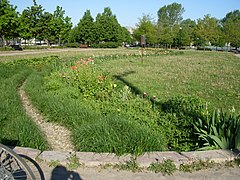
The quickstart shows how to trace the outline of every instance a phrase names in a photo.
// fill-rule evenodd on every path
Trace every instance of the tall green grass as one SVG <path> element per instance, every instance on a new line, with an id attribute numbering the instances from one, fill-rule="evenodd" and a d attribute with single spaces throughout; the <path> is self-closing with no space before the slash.
<path id="1" fill-rule="evenodd" d="M 48 72 L 37 72 L 31 74 L 27 80 L 25 88 L 35 105 L 39 108 L 49 120 L 62 124 L 72 130 L 72 137 L 76 150 L 82 151 L 103 152 L 113 152 L 119 155 L 126 153 L 139 154 L 149 151 L 165 150 L 167 147 L 164 134 L 159 131 L 155 131 L 147 126 L 132 122 L 125 116 L 118 116 L 113 113 L 106 116 L 100 112 L 95 110 L 84 101 L 80 99 L 71 97 L 71 87 L 63 88 L 60 92 L 54 91 L 46 91 L 44 84 L 44 77 Z"/>
<path id="2" fill-rule="evenodd" d="M 72 131 L 72 137 L 76 150 L 82 151 L 103 152 L 113 152 L 117 154 L 131 153 L 134 154 L 140 154 L 146 151 L 175 150 L 179 151 L 192 150 L 199 148 L 197 142 L 193 126 L 193 122 L 198 118 L 204 117 L 206 102 L 210 102 L 209 109 L 221 108 L 228 109 L 235 105 L 237 112 L 240 106 L 239 91 L 240 63 L 239 59 L 227 53 L 200 52 L 187 52 L 179 54 L 144 57 L 143 64 L 138 57 L 125 55 L 106 56 L 111 51 L 95 56 L 95 64 L 105 72 L 109 72 L 116 79 L 118 92 L 111 94 L 110 97 L 97 99 L 82 96 L 80 90 L 59 78 L 61 74 L 61 62 L 55 63 L 53 68 L 47 69 L 41 62 L 41 58 L 37 64 L 38 71 L 31 71 L 31 69 L 24 67 L 22 72 L 16 68 L 16 76 L 9 74 L 9 70 L 3 68 L 2 73 L 3 79 L 9 77 L 13 79 L 21 77 L 18 73 L 28 71 L 24 76 L 23 80 L 28 76 L 25 88 L 34 105 L 44 114 L 47 120 L 56 122 L 65 126 Z M 70 68 L 74 60 L 78 60 L 78 56 L 66 58 L 64 63 L 69 60 Z M 8 113 L 2 113 L 2 119 L 6 119 Z M 147 98 L 143 98 L 143 92 L 147 92 Z M 6 112 L 8 108 L 4 104 L 1 108 L 5 108 Z M 184 98 L 189 95 L 196 98 Z M 52 71 L 57 76 L 50 76 Z M 7 86 L 16 87 L 15 83 Z M 29 61 L 30 64 L 36 64 L 35 59 L 34 62 Z M 205 101 L 198 101 L 198 98 L 202 99 Z M 157 99 L 152 99 L 154 94 Z M 46 81 L 49 85 L 46 89 Z M 89 55 L 94 52 L 88 52 Z M 7 98 L 8 101 L 12 98 Z"/>
<path id="3" fill-rule="evenodd" d="M 32 71 L 31 69 L 21 65 L 13 66 L 5 65 L 0 63 L 0 83 L 1 81 L 0 88 L 0 142 L 7 145 L 13 145 L 29 147 L 36 148 L 42 150 L 47 149 L 48 146 L 42 134 L 36 125 L 26 114 L 22 106 L 19 95 L 17 90 L 19 86 L 21 86 L 24 81 Z"/>

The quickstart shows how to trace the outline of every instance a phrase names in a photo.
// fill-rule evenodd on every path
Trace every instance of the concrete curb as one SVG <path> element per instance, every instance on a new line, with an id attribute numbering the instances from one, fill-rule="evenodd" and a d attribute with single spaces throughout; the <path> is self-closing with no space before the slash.
<path id="1" fill-rule="evenodd" d="M 40 150 L 32 149 L 33 148 L 14 147 L 13 149 L 16 153 L 20 154 L 25 155 L 35 160 L 40 159 L 47 163 L 50 163 L 55 161 L 63 165 L 67 165 L 70 161 L 70 157 L 75 156 L 79 159 L 80 163 L 88 167 L 95 167 L 101 165 L 111 164 L 112 165 L 125 163 L 126 161 L 130 161 L 132 156 L 131 155 L 117 156 L 112 153 L 101 153 L 83 152 L 69 153 L 71 152 L 49 151 L 45 151 L 41 152 Z M 230 150 L 211 150 L 209 151 L 197 151 L 177 153 L 178 152 L 149 152 L 137 157 L 136 161 L 140 167 L 150 167 L 151 163 L 158 162 L 162 162 L 165 160 L 169 159 L 173 161 L 178 168 L 182 164 L 188 164 L 194 161 L 199 160 L 208 161 L 206 160 L 213 161 L 219 163 L 232 160 L 240 155 Z"/>

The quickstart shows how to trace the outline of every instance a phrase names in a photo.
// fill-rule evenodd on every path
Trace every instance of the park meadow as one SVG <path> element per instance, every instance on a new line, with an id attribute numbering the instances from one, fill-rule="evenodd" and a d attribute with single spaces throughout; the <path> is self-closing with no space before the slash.
<path id="1" fill-rule="evenodd" d="M 48 121 L 57 123 L 64 126 L 70 130 L 72 134 L 71 138 L 76 151 L 105 152 L 111 152 L 120 155 L 128 153 L 138 155 L 145 152 L 158 151 L 184 151 L 210 149 L 226 149 L 239 148 L 240 128 L 239 112 L 240 102 L 239 86 L 240 68 L 240 60 L 233 53 L 186 50 L 169 50 L 148 48 L 144 49 L 143 57 L 139 48 L 129 49 L 120 48 L 104 50 L 89 49 L 84 51 L 68 51 L 26 55 L 10 56 L 1 57 L 2 61 L 0 65 L 1 77 L 1 93 L 0 121 L 1 127 L 0 142 L 9 144 L 35 148 L 43 150 L 51 149 L 41 131 L 25 113 L 19 98 L 18 87 L 23 86 L 32 103 L 43 115 Z"/>

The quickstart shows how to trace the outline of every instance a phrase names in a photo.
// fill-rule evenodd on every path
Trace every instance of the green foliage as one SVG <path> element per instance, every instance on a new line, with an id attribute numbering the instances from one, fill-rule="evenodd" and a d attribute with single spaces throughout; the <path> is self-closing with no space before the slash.
<path id="1" fill-rule="evenodd" d="M 46 150 L 48 147 L 47 143 L 39 129 L 36 125 L 26 114 L 24 110 L 20 101 L 19 96 L 17 89 L 28 76 L 32 71 L 32 70 L 25 66 L 20 65 L 12 66 L 0 64 L 0 72 L 1 70 L 0 78 L 1 82 L 0 89 L 0 128 L 0 142 L 7 145 L 28 147 L 35 148 L 41 150 Z"/>
<path id="2" fill-rule="evenodd" d="M 145 126 L 141 126 L 134 122 L 128 121 L 121 117 L 113 116 L 109 116 L 105 119 L 99 119 L 93 123 L 87 123 L 73 130 L 74 142 L 76 148 L 80 151 L 103 152 L 110 152 L 118 154 L 116 155 L 121 155 L 127 153 L 138 155 L 145 153 L 143 152 L 156 151 L 161 151 L 165 150 L 165 143 L 164 136 L 161 134 L 153 131 Z"/>
<path id="3" fill-rule="evenodd" d="M 28 80 L 26 88 L 29 94 L 33 99 L 33 102 L 37 103 L 40 110 L 44 112 L 50 120 L 63 124 L 73 130 L 73 141 L 77 150 L 82 151 L 105 152 L 113 152 L 117 154 L 131 153 L 136 154 L 140 154 L 146 151 L 164 150 L 166 147 L 165 139 L 163 134 L 160 130 L 158 131 L 153 130 L 152 120 L 148 122 L 147 118 L 145 123 L 141 123 L 142 118 L 137 118 L 133 122 L 130 115 L 124 115 L 125 110 L 127 113 L 130 109 L 123 106 L 134 106 L 135 101 L 129 102 L 122 106 L 125 108 L 119 115 L 113 112 L 108 112 L 108 108 L 115 109 L 117 113 L 119 108 L 119 103 L 112 104 L 106 99 L 110 98 L 102 98 L 96 101 L 96 97 L 88 96 L 84 97 L 77 87 L 75 88 L 74 84 L 66 84 L 67 79 L 63 79 L 58 73 L 54 73 L 50 76 L 43 79 L 42 80 L 43 72 L 40 74 L 33 74 Z M 136 116 L 138 113 L 133 110 L 137 109 L 140 112 L 138 104 L 129 112 Z M 128 97 L 126 93 L 122 92 L 122 99 Z M 69 68 L 71 73 L 73 69 Z M 62 82 L 58 81 L 59 77 Z M 116 107 L 110 107 L 114 105 Z"/>
<path id="4" fill-rule="evenodd" d="M 142 15 L 144 16 L 140 19 L 139 20 L 139 24 L 138 22 L 137 27 L 134 31 L 134 35 L 135 39 L 141 42 L 141 35 L 145 35 L 148 44 L 156 44 L 158 39 L 157 34 L 157 27 L 154 23 L 153 20 L 150 15 Z"/>
<path id="5" fill-rule="evenodd" d="M 219 38 L 221 38 L 222 34 L 221 36 L 220 26 L 218 26 L 218 21 L 217 19 L 212 17 L 209 15 L 205 15 L 203 19 L 198 19 L 197 25 L 195 30 L 196 38 L 198 38 L 202 40 L 203 42 L 203 46 L 207 45 L 207 43 L 211 42 L 213 44 L 217 44 L 218 41 L 219 43 Z"/>
<path id="6" fill-rule="evenodd" d="M 84 60 L 75 62 L 68 58 L 66 62 L 58 61 L 61 59 L 53 57 L 8 62 L 11 66 L 23 63 L 32 67 L 41 66 L 41 71 L 35 72 L 27 79 L 26 90 L 35 106 L 44 114 L 49 121 L 54 121 L 63 125 L 72 130 L 73 134 L 73 141 L 77 149 L 86 151 L 90 149 L 94 152 L 114 152 L 118 154 L 131 153 L 139 155 L 145 151 L 173 150 L 180 151 L 194 150 L 199 147 L 196 143 L 201 144 L 202 140 L 197 141 L 197 136 L 194 132 L 193 124 L 198 118 L 203 119 L 206 117 L 206 111 L 205 104 L 200 99 L 191 97 L 177 97 L 169 99 L 165 94 L 161 95 L 164 90 L 159 89 L 159 86 L 145 86 L 149 79 L 155 78 L 149 81 L 153 82 L 157 79 L 165 79 L 171 76 L 166 82 L 157 84 L 168 86 L 169 81 L 173 81 L 174 85 L 178 84 L 171 77 L 176 78 L 175 67 L 182 73 L 177 74 L 178 79 L 181 79 L 181 74 L 185 75 L 180 65 L 184 64 L 185 60 L 197 56 L 201 57 L 202 62 L 195 59 L 192 61 L 187 61 L 188 69 L 196 69 L 195 64 L 202 63 L 204 57 L 209 57 L 220 58 L 214 53 L 204 53 L 194 52 L 195 56 L 184 51 L 184 56 L 176 56 L 177 61 L 174 61 L 174 56 L 165 56 L 168 55 L 176 55 L 180 52 L 146 49 L 144 53 L 150 58 L 146 57 L 148 64 L 143 64 L 136 61 L 140 56 L 137 51 L 128 51 L 128 54 L 121 54 L 118 50 L 118 54 L 108 55 L 103 54 L 94 56 L 94 60 L 89 58 Z M 156 106 L 154 111 L 153 105 L 149 100 L 149 94 L 146 99 L 141 95 L 141 89 L 155 89 L 160 93 L 161 101 L 156 101 Z M 0 72 L 4 78 L 8 78 L 8 70 L 6 69 Z M 228 63 L 233 63 L 236 67 L 238 61 L 231 61 L 231 56 L 225 56 L 229 59 Z M 99 85 L 99 79 L 105 79 L 102 75 L 106 76 L 107 80 L 103 82 L 103 86 Z M 166 68 L 168 65 L 173 72 L 174 76 L 169 75 L 170 70 Z M 4 111 L 2 120 L 7 116 L 8 112 Z M 232 72 L 236 73 L 232 67 L 226 64 Z M 196 71 L 192 74 L 188 71 L 190 77 L 194 76 Z M 45 70 L 46 64 L 52 67 Z M 132 73 L 126 74 L 127 70 L 132 70 Z M 161 74 L 161 66 L 164 70 L 164 74 Z M 82 87 L 88 90 L 83 93 Z M 148 67 L 151 71 L 145 71 Z M 106 73 L 106 71 L 112 71 L 112 73 Z M 144 76 L 148 76 L 147 81 Z M 134 84 L 138 84 L 135 89 Z M 167 77 L 163 76 L 166 72 Z M 174 92 L 171 96 L 178 93 Z M 157 57 L 161 54 L 161 58 Z M 115 76 L 111 76 L 113 72 Z M 158 77 L 154 77 L 156 73 Z M 157 83 L 150 83 L 154 85 Z"/>
<path id="7" fill-rule="evenodd" d="M 181 4 L 176 3 L 172 3 L 172 4 L 166 6 L 166 5 L 160 8 L 158 12 L 158 23 L 164 26 L 169 26 L 173 27 L 176 24 L 180 24 L 183 18 L 182 17 L 183 12 L 185 11 Z"/>
<path id="8" fill-rule="evenodd" d="M 240 46 L 240 32 L 238 31 L 240 23 L 240 12 L 239 10 L 235 10 L 235 11 L 230 12 L 226 14 L 226 16 L 222 19 L 223 29 L 225 36 L 226 37 L 225 42 L 231 42 L 231 46 L 238 47 Z"/>
<path id="9" fill-rule="evenodd" d="M 76 43 L 66 43 L 64 46 L 71 48 L 79 48 L 79 44 L 75 42 Z"/>
<path id="10" fill-rule="evenodd" d="M 22 14 L 20 18 L 20 24 L 21 22 L 20 29 L 20 37 L 21 37 L 25 38 L 23 39 L 36 38 L 41 35 L 44 26 L 42 26 L 42 17 L 44 10 L 42 6 L 37 4 L 35 0 L 34 5 L 30 6 L 32 7 L 27 7 L 27 9 L 23 10 Z"/>
<path id="11" fill-rule="evenodd" d="M 68 37 L 68 33 L 72 27 L 71 18 L 67 16 L 65 18 L 64 16 L 65 12 L 62 7 L 58 6 L 57 5 L 56 9 L 53 14 L 53 18 L 52 23 L 53 21 L 53 26 L 52 26 L 55 37 L 56 38 L 58 42 L 58 46 L 62 45 L 61 44 L 61 40 Z"/>
<path id="12" fill-rule="evenodd" d="M 202 140 L 204 144 L 202 149 L 213 149 L 217 148 L 224 149 L 235 149 L 240 147 L 240 115 L 237 115 L 235 111 L 231 111 L 227 113 L 221 110 L 215 110 L 212 115 L 208 114 L 205 118 L 198 119 L 198 121 L 195 121 L 194 126 L 196 131 L 199 136 L 200 140 Z"/>
<path id="13" fill-rule="evenodd" d="M 50 56 L 46 57 L 40 58 L 24 59 L 21 59 L 13 61 L 9 61 L 4 64 L 11 65 L 25 65 L 34 67 L 39 68 L 43 67 L 45 65 L 55 64 L 56 65 L 60 60 L 58 56 Z"/>
<path id="14" fill-rule="evenodd" d="M 166 114 L 161 114 L 161 118 L 164 119 L 161 122 L 165 128 L 166 134 L 169 140 L 169 149 L 177 151 L 187 151 L 198 148 L 196 143 L 197 137 L 194 133 L 193 128 L 193 124 L 197 119 L 203 117 L 206 110 L 204 102 L 200 99 L 196 97 L 189 97 L 177 96 L 179 97 L 174 97 L 165 102 L 161 105 L 162 109 Z"/>
<path id="15" fill-rule="evenodd" d="M 206 161 L 198 160 L 199 161 L 195 161 L 190 164 L 181 164 L 179 168 L 180 171 L 186 172 L 190 172 L 202 170 L 212 168 L 216 166 L 217 164 L 213 161 L 208 161 L 210 160 Z"/>
<path id="16" fill-rule="evenodd" d="M 0 47 L 0 51 L 10 51 L 15 50 L 11 47 L 5 46 L 1 48 Z"/>
<path id="17" fill-rule="evenodd" d="M 84 14 L 84 15 L 78 24 L 77 27 L 76 37 L 75 37 L 77 42 L 84 44 L 91 44 L 94 40 L 95 27 L 94 26 L 94 20 L 92 16 L 91 15 L 90 10 L 87 10 Z"/>
<path id="18" fill-rule="evenodd" d="M 77 153 L 73 153 L 73 155 L 72 153 L 68 159 L 69 163 L 68 161 L 67 166 L 70 170 L 75 170 L 76 169 L 81 165 L 79 161 L 79 159 L 76 154 Z"/>
<path id="19" fill-rule="evenodd" d="M 140 172 L 142 168 L 139 167 L 136 161 L 136 158 L 132 157 L 131 158 L 130 160 L 125 162 L 126 163 L 118 164 L 117 164 L 112 167 L 120 170 L 128 170 L 134 172 Z"/>
<path id="20" fill-rule="evenodd" d="M 94 48 L 118 48 L 120 45 L 120 43 L 116 42 L 103 42 L 105 43 L 92 44 L 91 47 Z"/>
<path id="21" fill-rule="evenodd" d="M 103 98 L 110 95 L 114 88 L 114 84 L 111 77 L 110 76 L 94 67 L 94 60 L 90 58 L 89 58 L 86 60 L 81 59 L 81 60 L 76 62 L 75 65 L 69 66 L 64 67 L 60 72 L 57 72 L 58 75 L 58 79 L 62 79 L 62 80 L 65 84 L 65 85 L 73 87 L 74 87 L 76 90 L 77 88 L 84 98 L 92 97 L 99 98 Z M 56 81 L 55 80 L 57 77 L 56 78 L 56 73 L 52 73 L 48 79 L 48 84 L 51 80 L 55 81 L 52 85 L 54 85 Z"/>
<path id="22" fill-rule="evenodd" d="M 0 5 L 0 38 L 2 39 L 3 43 L 5 43 L 4 36 L 8 36 L 17 37 L 18 19 L 18 15 L 16 11 L 16 6 L 11 5 L 8 0 L 1 0 Z"/>
<path id="23" fill-rule="evenodd" d="M 172 160 L 166 159 L 168 160 L 164 160 L 161 164 L 160 162 L 155 163 L 151 163 L 151 164 L 148 168 L 149 171 L 155 171 L 153 172 L 157 173 L 161 172 L 164 176 L 167 175 L 173 175 L 173 173 L 177 170 L 176 166 Z"/>
<path id="24" fill-rule="evenodd" d="M 94 36 L 95 42 L 119 42 L 121 39 L 121 33 L 122 29 L 115 15 L 114 15 L 109 7 L 105 7 L 107 8 L 104 8 L 104 12 L 100 14 L 100 13 L 97 15 L 95 23 L 95 38 Z"/>
<path id="25" fill-rule="evenodd" d="M 161 43 L 167 46 L 170 45 L 170 48 L 173 43 L 174 43 L 174 39 L 176 39 L 179 28 L 179 24 L 180 24 L 183 18 L 182 19 L 182 15 L 184 11 L 184 9 L 181 4 L 176 3 L 172 3 L 172 4 L 166 6 L 166 5 L 160 8 L 157 13 L 158 15 L 158 31 L 160 32 L 158 37 L 160 42 Z"/>

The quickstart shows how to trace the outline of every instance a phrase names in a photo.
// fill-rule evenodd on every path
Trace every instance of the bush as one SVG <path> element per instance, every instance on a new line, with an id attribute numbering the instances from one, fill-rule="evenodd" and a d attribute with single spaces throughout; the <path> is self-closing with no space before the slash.
<path id="1" fill-rule="evenodd" d="M 34 45 L 28 45 L 30 46 L 26 45 L 21 46 L 24 48 L 22 49 L 29 50 L 35 50 L 46 49 L 50 47 L 48 46 Z"/>
<path id="2" fill-rule="evenodd" d="M 71 48 L 78 48 L 79 46 L 79 44 L 77 43 L 69 43 L 65 44 L 66 47 Z"/>
<path id="3" fill-rule="evenodd" d="M 207 51 L 212 51 L 212 49 L 207 47 L 197 47 L 197 50 L 201 50 L 204 51 L 202 50 Z"/>
<path id="4" fill-rule="evenodd" d="M 15 50 L 13 48 L 8 46 L 3 46 L 5 47 L 1 47 L 0 50 L 1 51 L 10 51 Z"/>
<path id="5" fill-rule="evenodd" d="M 118 48 L 120 45 L 120 43 L 116 42 L 103 42 L 105 43 L 93 44 L 90 46 L 93 48 Z"/>
<path id="6" fill-rule="evenodd" d="M 78 61 L 73 65 L 69 65 L 62 67 L 60 71 L 54 72 L 47 78 L 45 82 L 47 83 L 48 89 L 52 89 L 53 88 L 48 86 L 55 86 L 57 81 L 59 82 L 58 84 L 59 86 L 62 81 L 63 86 L 70 86 L 76 89 L 81 93 L 84 98 L 88 98 L 103 99 L 111 94 L 114 89 L 115 86 L 113 82 L 112 77 L 98 69 L 94 67 L 94 60 L 90 58 L 86 60 L 80 59 L 82 60 Z"/>
<path id="7" fill-rule="evenodd" d="M 204 103 L 201 99 L 193 97 L 188 97 L 178 96 L 180 97 L 175 97 L 170 99 L 162 104 L 162 109 L 165 113 L 161 113 L 161 120 L 160 122 L 164 128 L 168 141 L 168 145 L 170 150 L 179 151 L 186 151 L 193 150 L 197 148 L 198 148 L 197 141 L 198 137 L 194 132 L 194 127 L 193 123 L 199 118 L 203 117 L 206 110 Z"/>

